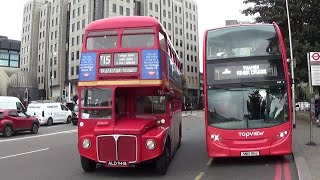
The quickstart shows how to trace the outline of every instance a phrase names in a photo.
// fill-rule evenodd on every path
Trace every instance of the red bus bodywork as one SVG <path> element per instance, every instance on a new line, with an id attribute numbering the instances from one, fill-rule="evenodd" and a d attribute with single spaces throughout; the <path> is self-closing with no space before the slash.
<path id="1" fill-rule="evenodd" d="M 86 28 L 82 54 L 90 53 L 94 53 L 95 66 L 94 75 L 90 80 L 81 80 L 79 74 L 79 102 L 81 102 L 83 95 L 83 90 L 93 88 L 109 88 L 112 92 L 112 114 L 110 119 L 85 119 L 79 115 L 78 127 L 78 147 L 83 167 L 85 171 L 93 171 L 93 168 L 85 168 L 94 164 L 101 163 L 107 166 L 116 167 L 127 167 L 151 160 L 159 161 L 165 152 L 167 145 L 170 152 L 168 151 L 170 158 L 177 149 L 181 142 L 181 124 L 182 116 L 181 112 L 182 100 L 182 87 L 180 86 L 181 76 L 181 63 L 163 27 L 155 18 L 149 17 L 137 17 L 133 16 L 127 17 L 120 17 L 108 18 L 91 22 Z M 135 96 L 158 96 L 166 96 L 166 112 L 157 114 L 136 114 L 137 106 Z M 135 35 L 142 29 L 152 30 L 151 34 L 154 34 L 155 44 L 151 47 L 138 47 L 122 48 L 122 37 L 126 30 L 133 30 L 128 34 Z M 104 33 L 111 30 L 116 31 L 117 37 L 117 42 L 115 48 L 87 50 L 88 41 L 91 32 L 97 36 L 105 36 Z M 111 64 L 110 62 L 107 68 L 117 68 L 137 67 L 137 72 L 122 72 L 102 73 L 98 69 L 106 68 L 99 65 L 101 54 L 110 54 Z M 147 69 L 143 66 L 145 58 L 144 52 L 158 52 L 158 55 L 150 54 L 160 60 L 158 66 L 157 72 L 152 72 L 148 71 L 149 74 L 143 75 Z M 138 60 L 136 64 L 116 65 L 115 60 L 116 54 L 132 60 L 126 53 L 132 52 L 136 53 Z M 123 106 L 125 110 L 121 116 L 116 115 L 116 106 Z M 166 48 L 161 48 L 159 40 L 160 33 L 164 36 Z M 155 144 L 155 148 L 151 149 L 145 148 L 148 140 L 152 140 Z M 116 96 L 121 95 L 125 97 L 124 103 L 116 103 Z M 84 148 L 83 144 L 85 139 L 90 140 L 90 148 Z M 79 114 L 80 114 L 84 112 L 86 107 L 79 103 Z M 158 78 L 148 78 L 157 73 L 158 73 Z M 144 107 L 144 111 L 149 111 L 151 107 Z M 82 72 L 84 78 L 89 75 Z M 166 169 L 160 173 L 165 175 Z M 161 165 L 168 166 L 168 162 Z M 172 75 L 175 69 L 176 76 Z M 90 108 L 99 110 L 99 107 L 95 108 Z"/>
<path id="2" fill-rule="evenodd" d="M 210 126 L 208 122 L 209 115 L 208 102 L 208 91 L 207 72 L 212 70 L 207 67 L 208 60 L 207 57 L 207 37 L 209 30 L 206 31 L 204 35 L 203 47 L 204 88 L 205 116 L 207 153 L 210 158 L 234 157 L 249 156 L 261 156 L 284 155 L 292 154 L 292 121 L 291 90 L 289 71 L 286 54 L 285 46 L 281 32 L 277 24 L 273 23 L 274 28 L 277 35 L 280 47 L 281 59 L 284 73 L 288 105 L 288 121 L 282 124 L 276 126 L 263 128 L 237 129 L 226 129 Z M 214 29 L 210 30 L 220 30 L 248 26 L 260 26 L 271 25 L 269 24 L 243 24 L 241 25 L 237 25 Z M 249 154 L 252 152 L 259 152 L 258 153 Z M 263 82 L 259 83 L 263 85 Z"/>

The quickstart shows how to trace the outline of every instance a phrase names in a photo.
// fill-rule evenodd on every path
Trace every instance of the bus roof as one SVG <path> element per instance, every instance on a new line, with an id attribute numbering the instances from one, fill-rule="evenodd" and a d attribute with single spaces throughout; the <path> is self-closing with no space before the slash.
<path id="1" fill-rule="evenodd" d="M 97 20 L 90 23 L 88 25 L 86 28 L 86 32 L 88 30 L 102 30 L 107 29 L 126 28 L 145 27 L 155 26 L 159 26 L 163 29 L 160 23 L 156 18 L 147 16 L 116 16 L 118 17 L 114 17 Z"/>
<path id="2" fill-rule="evenodd" d="M 271 24 L 269 23 L 254 23 L 252 24 L 238 24 L 225 26 L 216 28 L 208 29 L 207 28 L 206 33 L 207 31 L 216 30 L 235 27 L 251 26 L 272 26 L 276 23 Z"/>

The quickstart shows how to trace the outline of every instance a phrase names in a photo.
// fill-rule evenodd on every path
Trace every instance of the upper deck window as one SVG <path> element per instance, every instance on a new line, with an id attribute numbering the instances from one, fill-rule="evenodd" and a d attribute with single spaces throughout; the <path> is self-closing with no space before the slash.
<path id="1" fill-rule="evenodd" d="M 123 31 L 122 40 L 122 46 L 123 48 L 142 47 L 146 47 L 146 48 L 155 46 L 155 37 L 154 30 L 152 29 L 127 29 Z"/>
<path id="2" fill-rule="evenodd" d="M 88 50 L 94 50 L 105 49 L 114 48 L 117 46 L 118 42 L 118 36 L 116 31 L 99 31 L 97 32 L 89 32 L 88 35 L 89 36 L 87 39 L 87 46 L 86 46 Z"/>
<path id="3" fill-rule="evenodd" d="M 212 30 L 208 31 L 207 36 L 207 59 L 210 60 L 220 59 L 227 58 L 248 57 L 253 56 L 261 56 L 280 55 L 280 48 L 278 38 L 275 29 L 272 25 L 261 25 L 259 26 L 241 26 Z"/>

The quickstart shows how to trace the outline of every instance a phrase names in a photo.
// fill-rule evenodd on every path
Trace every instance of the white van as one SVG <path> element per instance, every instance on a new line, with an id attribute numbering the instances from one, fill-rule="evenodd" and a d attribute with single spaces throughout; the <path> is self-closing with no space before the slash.
<path id="1" fill-rule="evenodd" d="M 26 110 L 26 109 L 19 99 L 17 97 L 9 96 L 0 96 L 0 109 L 14 109 L 18 111 L 22 111 L 25 112 Z"/>
<path id="2" fill-rule="evenodd" d="M 61 103 L 32 103 L 28 105 L 27 113 L 28 115 L 37 117 L 41 125 L 45 124 L 49 126 L 53 124 L 54 123 L 70 123 L 71 121 L 72 112 L 64 105 Z"/>

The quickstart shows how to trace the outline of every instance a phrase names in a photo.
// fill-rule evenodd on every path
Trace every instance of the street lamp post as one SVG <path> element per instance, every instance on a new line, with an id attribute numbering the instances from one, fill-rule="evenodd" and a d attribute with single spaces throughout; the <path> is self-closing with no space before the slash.
<path id="1" fill-rule="evenodd" d="M 52 94 L 53 88 L 52 89 L 53 83 L 53 78 L 54 80 L 53 71 L 54 57 L 55 56 L 57 55 L 57 52 L 52 52 L 51 55 L 50 67 L 51 69 L 50 68 L 51 73 L 49 73 L 50 77 L 51 84 L 50 89 L 50 96 L 52 100 L 53 92 Z"/>
<path id="2" fill-rule="evenodd" d="M 289 35 L 290 51 L 290 59 L 291 69 L 292 85 L 292 104 L 293 120 L 292 118 L 293 122 L 293 128 L 297 127 L 296 126 L 295 108 L 295 89 L 294 72 L 294 61 L 293 54 L 292 43 L 291 30 L 289 10 L 288 4 L 288 0 L 286 0 L 286 7 L 287 13 L 288 27 Z"/>

